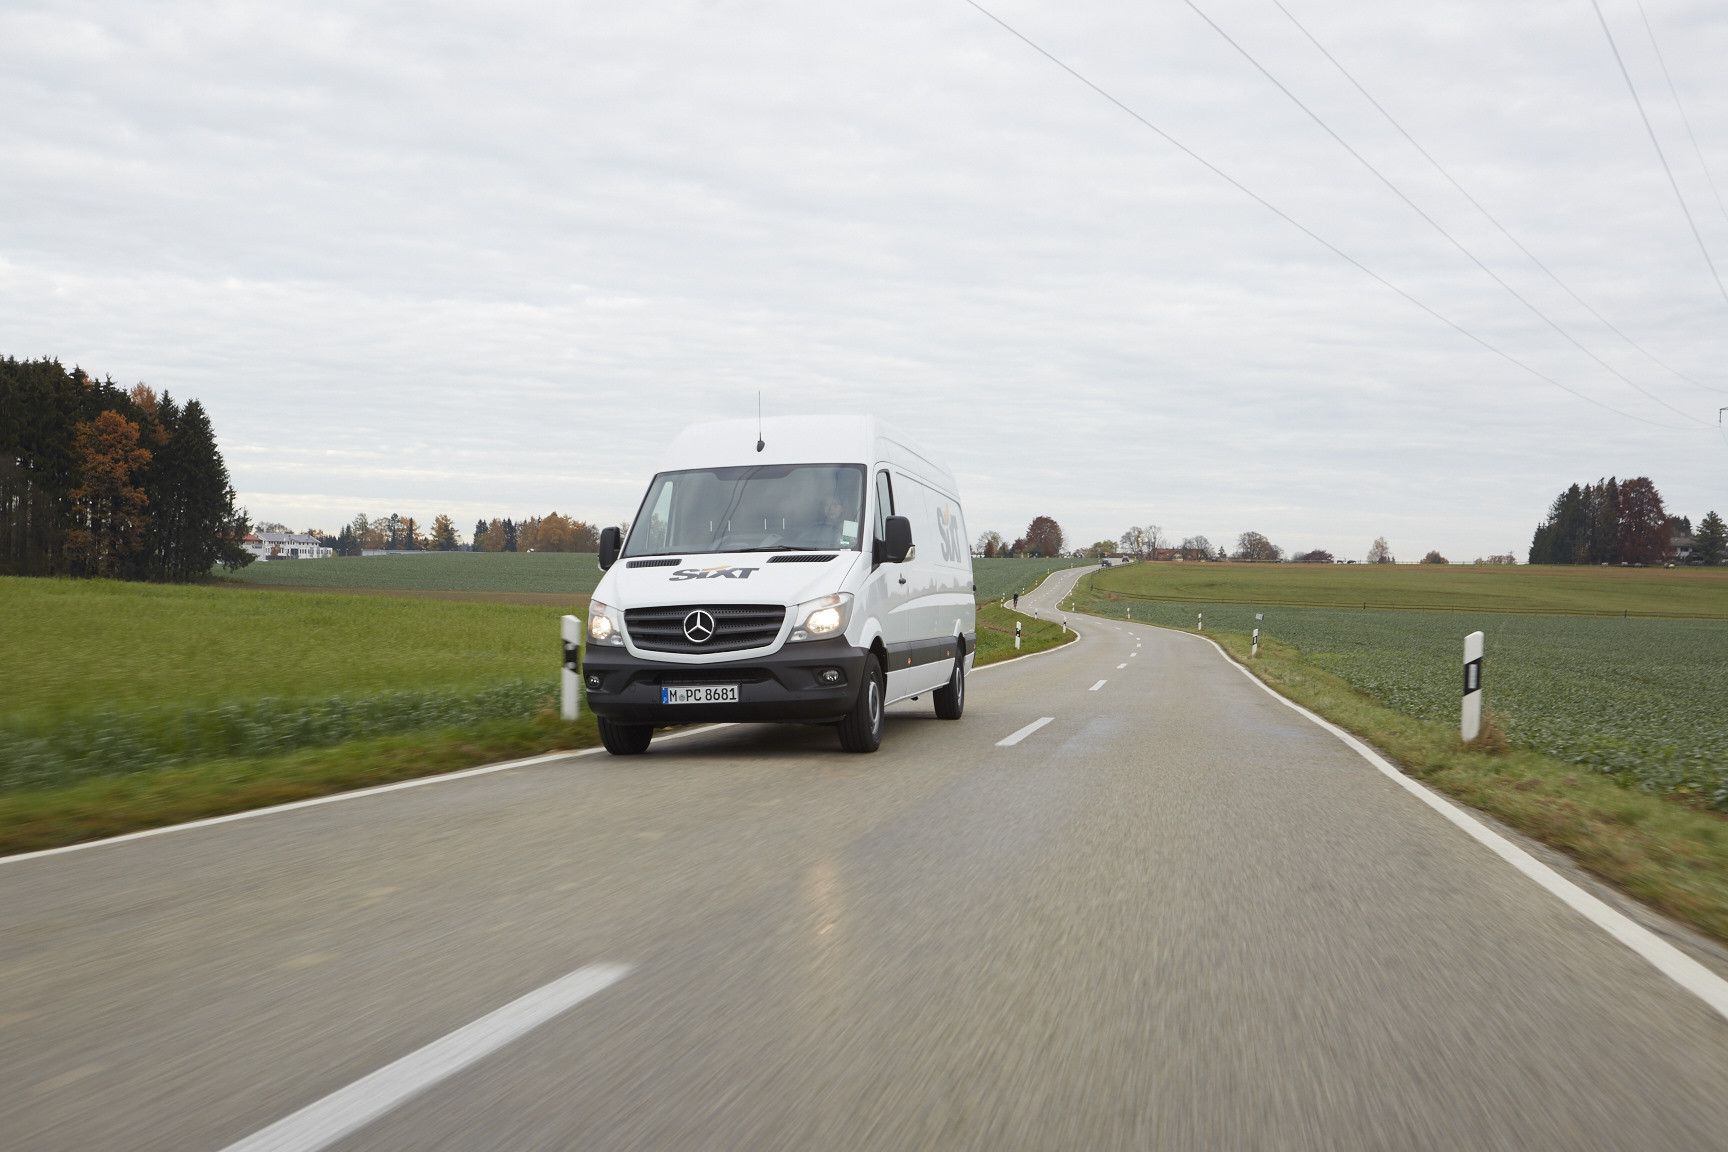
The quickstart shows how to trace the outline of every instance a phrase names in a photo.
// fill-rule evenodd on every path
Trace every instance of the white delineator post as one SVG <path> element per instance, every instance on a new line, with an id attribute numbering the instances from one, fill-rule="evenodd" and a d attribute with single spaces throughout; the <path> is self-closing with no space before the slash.
<path id="1" fill-rule="evenodd" d="M 1484 632 L 1478 631 L 1467 635 L 1464 642 L 1463 689 L 1460 730 L 1462 739 L 1467 743 L 1479 737 L 1481 727 L 1482 685 L 1482 669 L 1484 649 Z"/>
<path id="2" fill-rule="evenodd" d="M 1253 630 L 1251 652 L 1251 656 L 1257 656 L 1258 650 L 1258 644 L 1260 631 L 1259 622 L 1263 620 L 1263 614 L 1258 612 L 1255 616 L 1257 623 Z"/>
<path id="3" fill-rule="evenodd" d="M 1197 613 L 1197 631 L 1203 631 L 1203 613 Z"/>
<path id="4" fill-rule="evenodd" d="M 1017 650 L 1021 648 L 1021 622 L 1017 621 L 1015 627 L 1015 647 Z"/>
<path id="5" fill-rule="evenodd" d="M 561 677 L 561 718 L 566 721 L 576 721 L 580 714 L 580 696 L 581 688 L 579 674 L 580 656 L 583 633 L 583 619 L 573 615 L 564 615 L 561 619 L 561 633 L 563 658 Z"/>

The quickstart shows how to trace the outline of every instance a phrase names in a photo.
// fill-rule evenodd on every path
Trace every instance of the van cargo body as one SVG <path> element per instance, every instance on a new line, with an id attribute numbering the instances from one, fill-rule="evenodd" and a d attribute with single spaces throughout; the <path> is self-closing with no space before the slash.
<path id="1" fill-rule="evenodd" d="M 602 539 L 601 564 L 607 569 L 594 595 L 582 673 L 587 695 L 609 750 L 624 753 L 645 750 L 655 725 L 717 721 L 834 723 L 849 750 L 873 751 L 881 737 L 881 709 L 897 700 L 930 692 L 938 715 L 958 719 L 977 641 L 971 558 L 957 487 L 946 468 L 871 417 L 827 416 L 713 423 L 688 427 L 672 442 L 624 540 L 612 529 Z"/>

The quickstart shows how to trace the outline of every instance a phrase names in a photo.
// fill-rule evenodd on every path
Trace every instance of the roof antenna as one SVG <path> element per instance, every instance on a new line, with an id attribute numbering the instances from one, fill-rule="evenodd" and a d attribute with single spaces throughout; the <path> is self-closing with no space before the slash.
<path id="1" fill-rule="evenodd" d="M 759 389 L 758 394 L 758 412 L 759 436 L 756 446 L 756 450 L 759 454 L 764 450 L 765 444 L 762 438 L 762 404 L 761 393 Z"/>

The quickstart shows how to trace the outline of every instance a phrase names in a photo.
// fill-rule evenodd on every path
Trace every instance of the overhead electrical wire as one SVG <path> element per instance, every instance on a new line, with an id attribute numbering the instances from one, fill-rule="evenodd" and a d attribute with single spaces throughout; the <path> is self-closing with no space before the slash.
<path id="1" fill-rule="evenodd" d="M 1708 422 L 1673 405 L 1628 377 L 1576 338 L 1515 288 L 1445 228 L 1315 112 L 1251 53 L 1218 24 L 1193 0 L 1183 0 L 1187 6 L 1356 160 L 1457 250 L 1553 331 L 1615 377 L 1647 398 L 1686 419 L 1703 425 Z"/>
<path id="2" fill-rule="evenodd" d="M 1440 322 L 1491 353 L 1529 374 L 1595 406 L 1622 417 L 1668 430 L 1687 430 L 1683 427 L 1656 421 L 1624 411 L 1577 390 L 1529 365 L 1435 309 L 1370 268 L 1201 155 L 974 0 L 963 0 L 971 7 L 1197 163 L 1356 269 Z"/>
<path id="3" fill-rule="evenodd" d="M 1707 182 L 1725 222 L 1728 222 L 1728 207 L 1725 203 L 1703 154 L 1671 75 L 1642 1 L 1637 0 L 1638 9 L 1668 87 Z"/>
<path id="4" fill-rule="evenodd" d="M 1484 205 L 1452 175 L 1450 171 L 1418 141 L 1314 35 L 1280 0 L 1271 1 L 1302 34 L 1337 70 L 1435 170 L 1512 244 L 1538 268 L 1601 324 L 1656 365 L 1687 383 L 1709 392 L 1728 393 L 1726 389 L 1703 383 L 1671 366 L 1607 319 L 1522 242 Z M 1728 208 L 1724 208 L 1724 217 L 1728 220 Z"/>
<path id="5" fill-rule="evenodd" d="M 1614 57 L 1683 214 L 1724 300 L 1728 305 L 1728 291 L 1706 246 L 1652 125 L 1598 1 L 1590 0 Z"/>

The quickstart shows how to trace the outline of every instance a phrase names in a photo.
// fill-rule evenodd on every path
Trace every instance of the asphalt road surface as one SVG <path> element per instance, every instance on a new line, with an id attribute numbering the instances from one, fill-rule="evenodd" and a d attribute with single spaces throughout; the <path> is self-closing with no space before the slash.
<path id="1" fill-rule="evenodd" d="M 896 706 L 878 755 L 844 755 L 828 729 L 733 725 L 659 743 L 643 758 L 574 757 L 0 865 L 0 1145 L 8 1149 L 987 1149 L 1720 1149 L 1728 1146 L 1728 1021 L 1188 635 L 1075 617 L 1085 636 L 1067 648 L 974 674 L 963 721 L 936 721 L 926 700 Z M 1021 605 L 1049 611 L 1071 571 Z"/>

